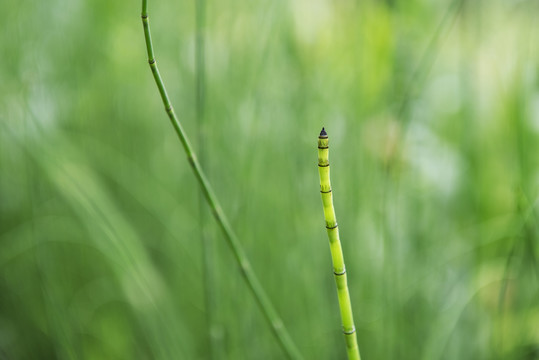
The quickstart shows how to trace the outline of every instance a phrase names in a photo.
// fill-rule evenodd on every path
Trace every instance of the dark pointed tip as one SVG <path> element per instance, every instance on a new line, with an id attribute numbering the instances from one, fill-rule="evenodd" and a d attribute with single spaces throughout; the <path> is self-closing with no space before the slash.
<path id="1" fill-rule="evenodd" d="M 320 137 L 327 137 L 327 134 L 324 127 L 323 127 L 320 133 Z"/>

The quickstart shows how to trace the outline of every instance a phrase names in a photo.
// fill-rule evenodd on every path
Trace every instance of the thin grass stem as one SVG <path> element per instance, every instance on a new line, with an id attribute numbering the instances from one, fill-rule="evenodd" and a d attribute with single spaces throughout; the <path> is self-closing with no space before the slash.
<path id="1" fill-rule="evenodd" d="M 318 165 L 320 180 L 320 189 L 327 232 L 329 240 L 333 266 L 334 275 L 336 283 L 344 335 L 347 349 L 348 359 L 353 360 L 359 360 L 360 356 L 353 316 L 351 302 L 348 288 L 346 271 L 339 233 L 333 202 L 331 185 L 330 180 L 329 155 L 329 142 L 328 135 L 323 127 L 318 139 Z"/>
<path id="2" fill-rule="evenodd" d="M 216 290 L 216 258 L 214 252 L 214 246 L 212 236 L 210 236 L 207 215 L 206 200 L 201 190 L 199 193 L 199 234 L 202 245 L 202 254 L 205 301 L 206 323 L 208 331 L 208 345 L 209 359 L 216 359 L 221 358 L 219 348 L 221 330 L 217 320 Z M 198 141 L 198 147 L 199 161 L 203 167 L 206 163 L 206 123 L 206 119 L 205 114 L 206 110 L 205 61 L 205 18 L 206 0 L 195 0 L 196 39 L 195 44 L 195 64 L 196 80 L 195 84 L 196 104 L 196 118 Z"/>
<path id="3" fill-rule="evenodd" d="M 142 20 L 149 64 L 167 114 L 181 142 L 190 165 L 217 222 L 222 231 L 227 242 L 241 271 L 243 277 L 265 317 L 272 331 L 288 358 L 293 359 L 301 359 L 302 357 L 288 333 L 269 298 L 253 270 L 251 265 L 241 244 L 232 229 L 212 188 L 206 177 L 194 152 L 187 136 L 172 106 L 163 81 L 157 66 L 151 36 L 148 13 L 148 0 L 142 0 Z"/>

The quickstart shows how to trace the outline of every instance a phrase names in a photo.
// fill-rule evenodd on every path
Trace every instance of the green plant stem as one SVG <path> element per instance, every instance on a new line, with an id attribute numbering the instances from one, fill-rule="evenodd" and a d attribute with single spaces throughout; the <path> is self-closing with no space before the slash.
<path id="1" fill-rule="evenodd" d="M 205 175 L 185 133 L 173 109 L 157 66 L 152 43 L 147 7 L 147 0 L 142 0 L 142 19 L 149 64 L 167 114 L 182 144 L 189 162 L 205 197 L 219 226 L 223 232 L 225 238 L 233 253 L 242 275 L 252 293 L 283 350 L 289 359 L 298 359 L 302 358 L 276 311 L 254 272 L 242 246 L 232 229 Z"/>
<path id="2" fill-rule="evenodd" d="M 221 359 L 223 351 L 221 349 L 222 337 L 223 332 L 218 320 L 217 311 L 217 277 L 217 258 L 215 252 L 214 241 L 211 232 L 212 228 L 209 225 L 207 215 L 206 201 L 203 192 L 199 191 L 199 206 L 200 238 L 202 245 L 203 260 L 206 320 L 208 332 L 208 347 L 209 359 Z M 206 0 L 195 0 L 196 37 L 195 48 L 196 83 L 195 82 L 196 104 L 196 112 L 198 143 L 198 149 L 199 161 L 203 167 L 206 163 L 206 92 L 205 75 L 206 71 L 205 66 L 205 32 Z"/>
<path id="3" fill-rule="evenodd" d="M 344 335 L 349 359 L 359 360 L 360 357 L 349 292 L 348 288 L 346 271 L 335 212 L 333 204 L 332 192 L 330 180 L 329 157 L 329 138 L 323 127 L 318 140 L 318 165 L 320 180 L 320 190 L 323 204 L 323 208 L 332 259 L 335 280 L 336 282 L 339 305 L 340 309 Z"/>

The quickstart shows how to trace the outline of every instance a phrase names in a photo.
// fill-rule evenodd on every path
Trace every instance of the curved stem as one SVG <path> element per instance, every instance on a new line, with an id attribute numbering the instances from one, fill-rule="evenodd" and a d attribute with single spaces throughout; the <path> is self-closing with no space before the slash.
<path id="1" fill-rule="evenodd" d="M 323 208 L 332 259 L 334 273 L 337 289 L 338 298 L 347 350 L 349 360 L 360 360 L 359 348 L 357 342 L 356 331 L 353 318 L 352 309 L 348 287 L 346 271 L 335 212 L 333 204 L 332 192 L 330 180 L 329 161 L 329 138 L 323 127 L 318 140 L 318 164 L 320 180 L 320 190 L 323 204 Z"/>
<path id="2" fill-rule="evenodd" d="M 227 242 L 233 253 L 242 275 L 252 293 L 283 350 L 290 359 L 298 359 L 302 358 L 276 311 L 254 272 L 242 246 L 232 229 L 199 163 L 186 134 L 172 106 L 156 63 L 151 37 L 147 5 L 147 0 L 142 0 L 142 19 L 149 63 L 154 79 L 160 94 L 167 114 L 181 142 L 187 156 L 188 161 L 217 222 L 222 231 Z"/>

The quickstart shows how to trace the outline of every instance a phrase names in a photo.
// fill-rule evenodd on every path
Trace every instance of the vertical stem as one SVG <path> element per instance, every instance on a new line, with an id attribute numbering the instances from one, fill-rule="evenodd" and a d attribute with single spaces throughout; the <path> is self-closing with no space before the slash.
<path id="1" fill-rule="evenodd" d="M 349 359 L 359 360 L 360 357 L 352 311 L 352 309 L 347 282 L 347 278 L 344 260 L 339 234 L 337 221 L 333 204 L 329 165 L 329 142 L 328 135 L 323 127 L 318 140 L 318 165 L 320 180 L 320 190 L 323 204 L 323 208 L 332 259 L 335 280 L 336 282 L 339 305 L 340 309 L 344 335 Z"/>
<path id="2" fill-rule="evenodd" d="M 219 359 L 218 343 L 221 331 L 217 321 L 216 310 L 216 262 L 212 237 L 209 233 L 209 225 L 207 221 L 205 199 L 202 190 L 199 194 L 199 233 L 202 246 L 203 258 L 205 299 L 206 321 L 207 328 L 209 359 Z M 195 0 L 196 37 L 195 46 L 195 56 L 196 78 L 195 88 L 196 100 L 196 109 L 197 129 L 199 149 L 199 160 L 203 166 L 206 162 L 205 142 L 206 138 L 206 121 L 205 112 L 206 108 L 205 83 L 205 0 Z"/>
<path id="3" fill-rule="evenodd" d="M 147 50 L 149 64 L 167 114 L 181 142 L 190 165 L 217 222 L 222 231 L 227 243 L 231 249 L 243 277 L 258 304 L 275 336 L 288 358 L 297 360 L 302 358 L 276 311 L 254 272 L 242 246 L 232 229 L 211 186 L 206 177 L 194 152 L 186 134 L 176 114 L 173 109 L 157 66 L 152 43 L 147 7 L 147 0 L 142 0 L 142 19 Z"/>

